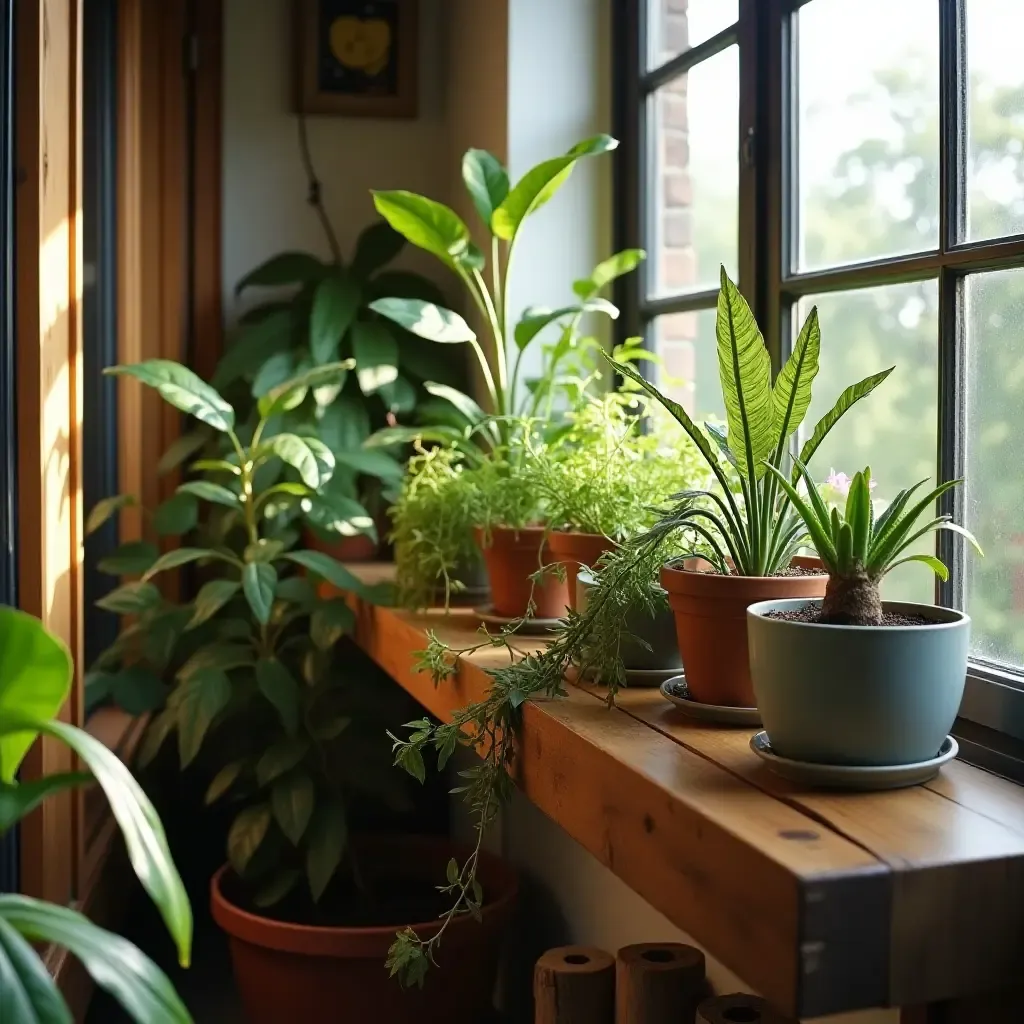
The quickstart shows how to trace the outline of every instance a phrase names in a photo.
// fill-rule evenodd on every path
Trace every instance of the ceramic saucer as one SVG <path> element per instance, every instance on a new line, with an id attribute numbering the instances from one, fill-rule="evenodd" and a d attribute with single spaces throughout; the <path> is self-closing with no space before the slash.
<path id="1" fill-rule="evenodd" d="M 523 618 L 500 616 L 495 613 L 491 604 L 472 609 L 482 623 L 502 628 L 519 624 L 513 631 L 518 636 L 547 637 L 562 620 L 555 618 Z"/>
<path id="2" fill-rule="evenodd" d="M 756 707 L 717 706 L 694 701 L 690 696 L 686 684 L 684 675 L 676 675 L 661 684 L 660 690 L 663 696 L 677 707 L 684 714 L 697 720 L 734 727 L 748 727 L 761 725 L 760 713 Z"/>
<path id="3" fill-rule="evenodd" d="M 630 688 L 660 687 L 665 681 L 679 676 L 679 668 L 667 669 L 625 669 L 625 685 Z M 567 671 L 566 676 L 573 682 L 578 674 L 578 667 L 572 664 Z M 587 681 L 594 681 L 594 675 L 592 671 L 587 671 L 586 675 Z"/>

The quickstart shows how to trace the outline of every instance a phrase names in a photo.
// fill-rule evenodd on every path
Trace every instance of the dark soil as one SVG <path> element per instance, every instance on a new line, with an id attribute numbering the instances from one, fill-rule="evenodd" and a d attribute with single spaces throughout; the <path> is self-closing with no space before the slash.
<path id="1" fill-rule="evenodd" d="M 826 571 L 820 567 L 789 566 L 774 572 L 773 577 L 802 577 L 826 575 Z"/>
<path id="2" fill-rule="evenodd" d="M 812 605 L 799 609 L 783 611 L 779 610 L 767 612 L 765 617 L 786 621 L 823 624 L 819 617 L 819 606 Z M 920 626 L 933 625 L 935 621 L 924 616 L 914 615 L 905 615 L 885 611 L 883 615 L 882 626 Z"/>

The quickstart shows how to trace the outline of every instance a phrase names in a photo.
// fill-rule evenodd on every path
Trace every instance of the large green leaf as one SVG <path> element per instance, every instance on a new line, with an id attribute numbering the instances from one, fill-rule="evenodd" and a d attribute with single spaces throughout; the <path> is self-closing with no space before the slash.
<path id="1" fill-rule="evenodd" d="M 533 168 L 524 175 L 494 212 L 491 222 L 492 233 L 505 240 L 512 240 L 525 219 L 548 202 L 568 178 L 575 164 L 581 157 L 609 151 L 617 146 L 616 140 L 603 135 L 594 137 L 576 145 L 564 156 L 545 161 Z"/>
<path id="2" fill-rule="evenodd" d="M 517 346 L 521 351 L 526 348 L 539 332 L 551 323 L 566 316 L 590 312 L 601 312 L 615 320 L 619 315 L 619 309 L 603 298 L 590 298 L 581 304 L 552 310 L 544 307 L 528 307 L 515 327 L 514 335 Z"/>
<path id="3" fill-rule="evenodd" d="M 110 693 L 117 706 L 133 716 L 137 716 L 154 711 L 162 707 L 168 695 L 168 688 L 160 676 L 140 665 L 128 665 L 110 676 L 109 683 Z"/>
<path id="4" fill-rule="evenodd" d="M 245 762 L 240 760 L 231 762 L 223 767 L 214 777 L 206 791 L 203 802 L 209 806 L 230 790 L 242 773 L 245 767 Z"/>
<path id="5" fill-rule="evenodd" d="M 204 739 L 214 719 L 227 704 L 231 696 L 231 686 L 229 678 L 222 669 L 210 668 L 193 672 L 181 683 L 178 693 L 178 737 L 179 755 L 182 768 L 190 764 L 198 754 Z"/>
<path id="6" fill-rule="evenodd" d="M 419 299 L 401 298 L 383 298 L 370 303 L 369 308 L 396 323 L 417 336 L 439 343 L 459 343 L 475 341 L 476 336 L 464 319 L 453 311 Z"/>
<path id="7" fill-rule="evenodd" d="M 0 782 L 0 836 L 51 795 L 68 789 L 90 784 L 94 781 L 90 774 L 78 772 L 71 772 L 46 776 L 38 779 L 12 784 Z"/>
<path id="8" fill-rule="evenodd" d="M 270 880 L 262 886 L 253 898 L 254 905 L 261 908 L 272 906 L 280 901 L 290 892 L 301 877 L 301 872 L 293 868 L 281 868 L 273 874 Z"/>
<path id="9" fill-rule="evenodd" d="M 427 381 L 424 386 L 428 393 L 449 403 L 473 426 L 477 426 L 487 419 L 487 415 L 474 399 L 460 391 L 450 386 L 431 381 Z M 490 433 L 496 439 L 496 429 Z"/>
<path id="10" fill-rule="evenodd" d="M 318 365 L 338 360 L 340 341 L 353 322 L 359 307 L 360 299 L 360 289 L 351 277 L 341 272 L 335 272 L 328 276 L 318 285 L 314 296 L 311 315 L 309 344 L 313 362 Z"/>
<path id="11" fill-rule="evenodd" d="M 878 373 L 872 375 L 850 386 L 843 391 L 830 411 L 817 422 L 810 438 L 802 446 L 799 458 L 806 465 L 829 432 L 848 410 L 858 402 L 869 395 L 878 385 L 888 377 L 895 367 L 891 367 Z M 795 483 L 799 470 L 794 467 L 792 479 Z"/>
<path id="12" fill-rule="evenodd" d="M 258 622 L 265 625 L 269 622 L 277 580 L 277 572 L 273 566 L 266 562 L 248 562 L 242 572 L 242 586 L 243 592 Z"/>
<path id="13" fill-rule="evenodd" d="M 364 584 L 340 562 L 323 552 L 307 550 L 286 553 L 283 557 L 307 569 L 340 589 L 358 594 L 364 590 Z"/>
<path id="14" fill-rule="evenodd" d="M 302 503 L 303 512 L 309 521 L 321 529 L 344 536 L 354 536 L 364 533 L 376 540 L 377 533 L 374 521 L 365 508 L 357 501 L 342 494 L 326 492 L 320 495 L 311 496 Z"/>
<path id="15" fill-rule="evenodd" d="M 177 678 L 182 681 L 186 681 L 196 673 L 209 669 L 218 669 L 225 671 L 254 665 L 255 660 L 252 648 L 248 643 L 212 643 L 195 652 L 177 672 Z"/>
<path id="16" fill-rule="evenodd" d="M 419 397 L 415 385 L 402 374 L 398 374 L 394 380 L 383 384 L 379 388 L 378 394 L 388 410 L 398 416 L 403 416 L 414 411 Z"/>
<path id="17" fill-rule="evenodd" d="M 73 1019 L 52 977 L 33 947 L 0 915 L 0 1021 L 15 1024 L 73 1024 Z"/>
<path id="18" fill-rule="evenodd" d="M 303 760 L 309 750 L 309 740 L 304 736 L 297 736 L 283 739 L 271 745 L 261 757 L 256 766 L 256 775 L 259 785 L 264 786 L 293 768 Z"/>
<path id="19" fill-rule="evenodd" d="M 290 735 L 296 734 L 299 722 L 299 685 L 285 666 L 276 658 L 262 658 L 257 662 L 256 669 L 257 684 L 261 693 L 276 709 L 286 732 Z"/>
<path id="20" fill-rule="evenodd" d="M 314 901 L 319 901 L 340 863 L 346 846 L 348 833 L 344 805 L 336 799 L 322 799 L 317 806 L 309 826 L 307 838 L 306 874 Z"/>
<path id="21" fill-rule="evenodd" d="M 301 367 L 309 368 L 311 364 L 302 357 L 304 362 L 300 363 L 300 353 L 289 350 L 272 354 L 259 368 L 252 380 L 251 393 L 254 398 L 261 399 L 294 377 Z"/>
<path id="22" fill-rule="evenodd" d="M 195 598 L 193 615 L 186 627 L 187 631 L 193 629 L 210 619 L 240 591 L 240 582 L 228 580 L 211 580 L 204 584 Z"/>
<path id="23" fill-rule="evenodd" d="M 234 870 L 239 876 L 243 876 L 252 858 L 266 837 L 271 821 L 271 811 L 267 803 L 245 808 L 235 819 L 230 828 L 227 841 L 229 862 Z"/>
<path id="24" fill-rule="evenodd" d="M 188 532 L 195 528 L 198 522 L 199 508 L 195 496 L 187 493 L 177 493 L 160 505 L 154 514 L 154 525 L 161 536 L 179 536 Z"/>
<path id="25" fill-rule="evenodd" d="M 343 393 L 334 404 L 324 410 L 318 426 L 319 438 L 333 451 L 356 449 L 360 448 L 370 433 L 370 418 L 365 404 L 361 397 Z"/>
<path id="26" fill-rule="evenodd" d="M 152 584 L 147 582 L 138 581 L 125 584 L 111 592 L 96 602 L 96 606 L 104 610 L 120 614 L 137 614 L 148 610 L 160 604 L 162 597 L 159 590 Z"/>
<path id="27" fill-rule="evenodd" d="M 240 498 L 237 493 L 220 484 L 204 480 L 194 480 L 181 484 L 177 490 L 177 494 L 187 494 L 206 501 L 222 505 L 229 508 L 235 509 L 239 508 Z"/>
<path id="28" fill-rule="evenodd" d="M 137 1024 L 191 1024 L 192 1019 L 166 975 L 136 947 L 120 936 L 97 927 L 82 915 L 66 907 L 57 906 L 23 896 L 3 895 L 0 899 L 0 919 L 30 941 L 65 948 L 79 960 L 97 985 L 112 995 Z M 25 1024 L 34 1019 L 15 1016 L 10 1024 Z M 35 1018 L 41 1021 L 69 1019 L 57 1016 Z"/>
<path id="29" fill-rule="evenodd" d="M 365 448 L 352 451 L 339 451 L 336 455 L 338 465 L 346 467 L 358 473 L 376 477 L 384 481 L 400 482 L 404 477 L 405 470 L 403 464 L 385 452 L 378 450 Z"/>
<path id="30" fill-rule="evenodd" d="M 276 287 L 301 283 L 304 284 L 319 281 L 329 268 L 317 258 L 309 253 L 299 252 L 284 252 L 274 256 L 248 273 L 236 285 L 234 294 L 239 295 L 249 286 Z"/>
<path id="31" fill-rule="evenodd" d="M 573 285 L 574 292 L 582 299 L 592 298 L 612 281 L 634 270 L 646 257 L 644 250 L 634 248 L 620 251 L 597 265 L 589 277 L 575 281 Z"/>
<path id="32" fill-rule="evenodd" d="M 462 163 L 462 175 L 465 186 L 484 224 L 490 229 L 494 211 L 498 208 L 508 195 L 510 184 L 507 171 L 498 159 L 486 150 L 478 149 L 469 149 L 464 155 Z"/>
<path id="33" fill-rule="evenodd" d="M 155 389 L 170 404 L 221 432 L 226 432 L 233 428 L 235 420 L 234 410 L 215 389 L 205 382 L 190 369 L 170 360 L 154 359 L 131 365 L 117 366 L 103 370 L 106 374 L 130 376 Z"/>
<path id="34" fill-rule="evenodd" d="M 790 356 L 777 377 L 772 392 L 776 440 L 776 444 L 784 446 L 790 435 L 799 428 L 810 405 L 812 394 L 812 383 L 819 370 L 820 332 L 816 307 L 812 307 L 802 327 Z"/>
<path id="35" fill-rule="evenodd" d="M 309 390 L 335 385 L 340 386 L 344 383 L 348 372 L 354 365 L 353 360 L 343 360 L 307 369 L 301 373 L 277 386 L 260 399 L 258 405 L 260 415 L 267 419 L 277 414 L 297 407 L 304 399 Z"/>
<path id="36" fill-rule="evenodd" d="M 281 830 L 293 845 L 298 845 L 309 823 L 315 804 L 315 789 L 313 781 L 305 772 L 295 771 L 279 779 L 274 785 L 271 792 L 271 804 L 274 816 Z"/>
<path id="37" fill-rule="evenodd" d="M 371 224 L 362 231 L 357 239 L 356 248 L 351 265 L 351 272 L 358 280 L 363 281 L 397 257 L 405 245 L 405 239 L 385 221 L 379 221 Z"/>
<path id="38" fill-rule="evenodd" d="M 765 471 L 765 461 L 770 458 L 775 446 L 775 429 L 770 357 L 751 310 L 723 267 L 721 271 L 721 288 L 719 293 L 716 326 L 720 378 L 727 418 L 729 447 L 736 454 L 740 473 L 748 479 L 760 479 Z"/>
<path id="39" fill-rule="evenodd" d="M 319 464 L 306 439 L 291 433 L 282 433 L 274 436 L 262 444 L 259 455 L 274 455 L 298 471 L 303 483 L 310 488 L 318 488 L 321 483 Z"/>
<path id="40" fill-rule="evenodd" d="M 465 223 L 451 209 L 431 199 L 403 190 L 390 191 L 373 191 L 373 199 L 376 209 L 395 230 L 414 245 L 433 254 L 450 266 L 466 255 L 470 245 L 470 235 Z"/>
<path id="41" fill-rule="evenodd" d="M 93 533 L 124 508 L 136 505 L 137 501 L 134 495 L 128 494 L 122 494 L 103 499 L 94 506 L 87 517 L 85 525 L 85 532 L 87 536 Z"/>
<path id="42" fill-rule="evenodd" d="M 159 557 L 159 550 L 152 543 L 144 541 L 132 541 L 121 545 L 110 555 L 100 560 L 97 564 L 98 571 L 115 576 L 142 574 L 147 571 Z"/>
<path id="43" fill-rule="evenodd" d="M 0 606 L 0 782 L 12 783 L 24 757 L 35 738 L 36 731 L 11 732 L 3 727 L 4 718 L 12 717 L 44 722 L 56 715 L 70 692 L 72 669 L 71 657 L 63 643 L 47 631 L 37 618 L 5 606 Z"/>
<path id="44" fill-rule="evenodd" d="M 358 321 L 353 325 L 351 333 L 352 351 L 355 361 L 357 378 L 360 389 L 365 395 L 370 395 L 382 387 L 395 381 L 398 375 L 398 345 L 394 336 L 384 323 Z"/>
<path id="45" fill-rule="evenodd" d="M 229 556 L 209 549 L 189 548 L 177 548 L 158 558 L 143 575 L 143 579 L 147 581 L 162 572 L 196 561 L 208 558 L 233 561 Z"/>

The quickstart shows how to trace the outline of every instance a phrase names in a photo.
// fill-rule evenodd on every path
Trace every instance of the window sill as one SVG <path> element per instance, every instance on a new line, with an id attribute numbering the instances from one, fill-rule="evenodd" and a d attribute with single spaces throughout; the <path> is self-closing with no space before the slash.
<path id="1" fill-rule="evenodd" d="M 526 796 L 626 883 L 783 1011 L 809 1017 L 879 1006 L 917 1005 L 993 991 L 1019 981 L 1024 944 L 1024 788 L 957 761 L 926 786 L 877 795 L 808 792 L 771 774 L 748 748 L 749 732 L 704 727 L 681 720 L 655 690 L 626 690 L 610 711 L 597 690 L 571 687 L 568 699 L 525 705 L 517 781 Z M 414 653 L 424 647 L 427 627 L 453 646 L 466 646 L 476 635 L 477 623 L 470 612 L 412 614 L 354 603 L 357 614 L 356 640 L 365 651 L 432 714 L 448 720 L 453 710 L 483 695 L 502 656 L 493 649 L 463 660 L 455 678 L 437 687 L 416 669 Z M 391 566 L 350 565 L 368 583 L 391 577 Z"/>

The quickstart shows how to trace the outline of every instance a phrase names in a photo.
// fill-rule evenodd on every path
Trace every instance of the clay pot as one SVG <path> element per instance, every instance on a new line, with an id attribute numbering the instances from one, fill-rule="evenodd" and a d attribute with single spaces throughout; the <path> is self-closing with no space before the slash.
<path id="1" fill-rule="evenodd" d="M 386 956 L 397 929 L 411 923 L 421 938 L 430 938 L 439 925 L 401 921 L 382 927 L 311 927 L 277 921 L 241 910 L 225 898 L 221 885 L 230 868 L 224 865 L 211 880 L 212 917 L 228 934 L 235 979 L 249 1024 L 334 1021 L 375 1022 L 382 1024 L 448 1024 L 481 1020 L 491 1012 L 501 934 L 510 916 L 517 891 L 515 871 L 494 856 L 481 854 L 479 873 L 485 896 L 481 922 L 462 914 L 451 922 L 422 988 L 403 989 L 385 968 Z M 361 842 L 362 853 L 385 885 L 388 877 L 422 876 L 427 886 L 442 883 L 450 856 L 461 853 L 446 839 L 396 836 Z"/>
<path id="2" fill-rule="evenodd" d="M 592 568 L 603 554 L 616 548 L 618 544 L 603 535 L 570 531 L 550 531 L 548 539 L 548 547 L 553 558 L 565 567 L 571 608 L 576 610 L 576 578 L 580 567 Z"/>
<path id="3" fill-rule="evenodd" d="M 754 602 L 792 598 L 823 598 L 828 579 L 827 574 L 767 577 L 728 576 L 699 570 L 695 565 L 693 569 L 663 566 L 659 580 L 668 594 L 675 619 L 676 631 L 688 688 L 692 698 L 698 702 L 723 706 L 754 707 L 756 702 L 750 674 L 746 608 Z M 798 557 L 791 562 L 796 567 L 821 568 L 819 559 Z"/>
<path id="4" fill-rule="evenodd" d="M 323 539 L 311 530 L 306 530 L 304 534 L 304 542 L 309 549 L 327 554 L 341 562 L 367 562 L 376 560 L 380 549 L 380 543 L 367 534 L 362 534 L 330 540 Z"/>
<path id="5" fill-rule="evenodd" d="M 535 585 L 529 577 L 541 567 L 554 561 L 548 547 L 541 553 L 545 532 L 544 527 L 530 527 L 521 528 L 492 527 L 489 532 L 479 527 L 475 528 L 474 535 L 487 567 L 494 613 L 499 616 L 517 618 L 525 615 L 532 595 L 534 606 L 532 616 L 536 618 L 555 619 L 562 617 L 569 603 L 568 585 L 552 574 L 546 575 L 543 581 Z"/>

